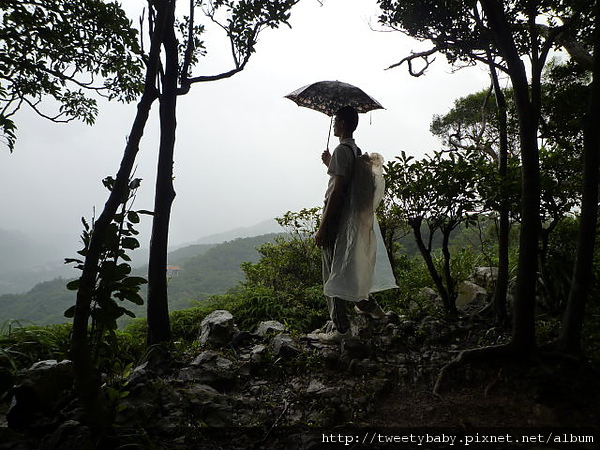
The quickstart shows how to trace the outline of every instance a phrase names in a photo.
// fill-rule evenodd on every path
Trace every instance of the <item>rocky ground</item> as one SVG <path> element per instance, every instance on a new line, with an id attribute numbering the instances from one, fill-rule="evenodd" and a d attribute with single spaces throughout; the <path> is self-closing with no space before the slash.
<path id="1" fill-rule="evenodd" d="M 112 394 L 120 397 L 114 441 L 105 441 L 102 448 L 195 449 L 205 448 L 246 449 L 380 448 L 369 446 L 323 443 L 323 433 L 339 433 L 343 430 L 387 430 L 401 428 L 428 427 L 468 430 L 474 427 L 499 427 L 596 426 L 600 421 L 597 373 L 584 366 L 538 358 L 526 364 L 497 363 L 493 361 L 476 366 L 467 365 L 450 374 L 440 394 L 433 394 L 433 387 L 442 367 L 464 349 L 500 343 L 506 339 L 506 332 L 468 314 L 452 322 L 430 317 L 416 321 L 391 313 L 379 321 L 357 315 L 353 320 L 353 337 L 340 345 L 324 345 L 306 335 L 291 334 L 279 322 L 264 322 L 253 333 L 235 328 L 235 318 L 226 311 L 216 311 L 204 320 L 197 350 L 186 357 L 166 363 L 139 365 L 125 380 L 113 385 Z M 24 375 L 4 422 L 12 427 L 0 430 L 0 449 L 85 449 L 87 430 L 82 424 L 81 413 L 68 390 L 70 362 L 46 362 Z"/>

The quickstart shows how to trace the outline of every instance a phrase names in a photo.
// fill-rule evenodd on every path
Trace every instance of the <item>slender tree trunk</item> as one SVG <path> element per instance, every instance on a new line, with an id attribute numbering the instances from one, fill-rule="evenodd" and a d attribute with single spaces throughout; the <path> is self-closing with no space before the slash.
<path id="1" fill-rule="evenodd" d="M 489 63 L 489 68 L 497 106 L 497 116 L 499 123 L 499 135 L 498 172 L 500 179 L 500 199 L 498 225 L 498 270 L 493 303 L 496 320 L 499 324 L 504 326 L 508 323 L 507 306 L 507 301 L 509 277 L 509 255 L 510 235 L 509 206 L 506 197 L 506 183 L 508 175 L 508 134 L 507 105 L 505 96 L 500 85 L 497 72 L 492 62 L 491 52 L 488 50 L 487 54 Z"/>
<path id="2" fill-rule="evenodd" d="M 148 330 L 147 343 L 151 345 L 170 342 L 171 336 L 169 317 L 166 267 L 167 265 L 168 239 L 171 208 L 175 195 L 173 184 L 173 162 L 176 133 L 176 113 L 178 70 L 179 70 L 177 42 L 174 30 L 175 22 L 174 12 L 175 6 L 175 1 L 167 1 L 162 3 L 166 16 L 165 34 L 163 42 L 165 53 L 165 72 L 161 83 L 162 91 L 160 95 L 160 142 L 153 223 L 150 246 L 150 251 L 148 275 L 148 289 L 147 310 Z"/>
<path id="3" fill-rule="evenodd" d="M 95 221 L 78 289 L 71 341 L 71 355 L 74 365 L 75 387 L 78 396 L 83 405 L 89 424 L 92 428 L 101 431 L 111 424 L 108 410 L 100 386 L 100 379 L 94 368 L 88 334 L 88 327 L 93 293 L 95 289 L 99 266 L 99 260 L 104 242 L 106 231 L 112 220 L 127 191 L 130 178 L 148 117 L 153 103 L 157 97 L 154 83 L 158 69 L 160 49 L 163 29 L 160 19 L 152 36 L 151 47 L 147 65 L 144 90 L 137 107 L 137 111 L 113 188 L 101 214 Z"/>
<path id="4" fill-rule="evenodd" d="M 586 303 L 593 277 L 593 263 L 598 214 L 598 193 L 600 154 L 600 134 L 597 127 L 600 122 L 600 1 L 597 0 L 595 6 L 595 34 L 593 80 L 591 85 L 588 108 L 584 133 L 584 152 L 583 156 L 584 174 L 581 215 L 578 235 L 577 252 L 571 288 L 563 323 L 563 327 L 559 340 L 560 349 L 570 354 L 578 356 L 581 352 L 581 334 L 584 320 Z"/>
<path id="5" fill-rule="evenodd" d="M 431 251 L 426 247 L 421 234 L 421 220 L 417 221 L 414 221 L 410 224 L 419 250 L 425 262 L 431 277 L 442 299 L 443 304 L 447 312 L 452 312 L 447 309 L 447 307 L 450 303 L 448 292 L 445 287 L 442 278 L 437 271 L 431 255 Z"/>
<path id="6" fill-rule="evenodd" d="M 540 225 L 540 175 L 539 158 L 537 142 L 537 124 L 534 119 L 535 115 L 530 103 L 525 101 L 528 96 L 527 92 L 526 77 L 518 88 L 513 84 L 520 110 L 519 115 L 522 163 L 522 204 L 518 267 L 515 296 L 513 332 L 512 341 L 515 346 L 525 351 L 529 351 L 535 347 L 535 305 L 538 262 L 538 245 Z"/>
<path id="7" fill-rule="evenodd" d="M 444 259 L 444 277 L 446 281 L 447 298 L 445 306 L 446 312 L 450 314 L 457 314 L 456 305 L 457 294 L 454 277 L 452 277 L 450 265 L 451 259 L 449 244 L 450 235 L 453 228 L 452 224 L 449 224 L 449 226 L 442 229 L 443 240 L 442 245 L 442 252 Z"/>
<path id="8" fill-rule="evenodd" d="M 536 346 L 535 337 L 535 302 L 538 259 L 538 243 L 540 224 L 540 173 L 537 134 L 539 112 L 534 107 L 535 102 L 530 99 L 527 74 L 523 62 L 520 58 L 502 4 L 495 0 L 480 0 L 498 45 L 508 65 L 517 107 L 521 146 L 522 172 L 522 220 L 520 238 L 518 268 L 515 295 L 513 330 L 511 344 L 516 351 L 526 353 L 534 350 Z"/>

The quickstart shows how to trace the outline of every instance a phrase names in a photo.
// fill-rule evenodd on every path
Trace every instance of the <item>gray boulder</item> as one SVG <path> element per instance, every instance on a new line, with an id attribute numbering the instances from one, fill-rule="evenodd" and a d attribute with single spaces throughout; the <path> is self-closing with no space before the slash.
<path id="1" fill-rule="evenodd" d="M 470 281 L 464 281 L 459 285 L 458 290 L 458 295 L 456 301 L 456 306 L 460 308 L 473 303 L 481 304 L 485 304 L 488 296 L 488 293 L 486 289 Z"/>
<path id="2" fill-rule="evenodd" d="M 42 428 L 57 424 L 59 412 L 72 398 L 72 390 L 74 378 L 73 373 L 73 365 L 71 361 L 65 360 L 59 362 L 55 360 L 47 360 L 35 363 L 21 375 L 20 379 L 13 389 L 13 399 L 7 415 L 7 421 L 9 426 L 14 429 L 20 429 L 29 427 Z"/>
<path id="3" fill-rule="evenodd" d="M 199 338 L 200 343 L 205 344 L 210 344 L 218 347 L 230 343 L 236 331 L 233 315 L 229 311 L 223 310 L 215 310 L 205 317 L 201 324 L 201 332 Z"/>
<path id="4" fill-rule="evenodd" d="M 268 321 L 264 321 L 259 324 L 256 331 L 256 334 L 261 337 L 265 337 L 271 333 L 280 333 L 286 331 L 286 326 L 280 322 L 273 320 Z"/>

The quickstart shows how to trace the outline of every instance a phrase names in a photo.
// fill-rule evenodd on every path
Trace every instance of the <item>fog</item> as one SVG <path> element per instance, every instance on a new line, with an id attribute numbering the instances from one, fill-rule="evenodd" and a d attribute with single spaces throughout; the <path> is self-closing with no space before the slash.
<path id="1" fill-rule="evenodd" d="M 177 138 L 174 171 L 177 196 L 173 206 L 170 246 L 178 246 L 221 231 L 250 226 L 287 212 L 320 205 L 327 180 L 320 156 L 326 144 L 330 119 L 320 113 L 297 106 L 283 95 L 313 81 L 338 79 L 359 86 L 387 108 L 363 115 L 355 136 L 363 151 L 377 151 L 390 160 L 403 151 L 417 157 L 440 146 L 428 129 L 433 115 L 448 112 L 455 99 L 489 86 L 486 71 L 479 68 L 469 68 L 453 73 L 441 55 L 423 78 L 410 77 L 405 67 L 384 70 L 411 52 L 427 49 L 427 43 L 420 43 L 395 32 L 377 32 L 376 0 L 327 0 L 323 2 L 304 0 L 292 10 L 291 27 L 265 31 L 245 71 L 229 79 L 193 86 L 189 94 L 179 98 Z M 0 229 L 16 231 L 39 240 L 47 240 L 64 250 L 57 258 L 58 262 L 78 249 L 82 215 L 90 219 L 101 210 L 108 195 L 100 180 L 116 173 L 137 105 L 101 102 L 97 123 L 91 127 L 80 123 L 53 124 L 24 109 L 16 118 L 19 136 L 13 155 L 4 147 L 0 152 L 1 211 Z M 151 210 L 153 206 L 154 176 L 156 170 L 158 130 L 155 107 L 142 143 L 135 176 L 144 179 L 134 207 Z M 210 57 L 197 68 L 196 74 L 214 74 L 232 68 L 226 38 L 211 31 L 206 39 Z M 142 0 L 128 0 L 123 3 L 135 23 Z M 142 223 L 141 247 L 148 247 L 150 218 Z"/>

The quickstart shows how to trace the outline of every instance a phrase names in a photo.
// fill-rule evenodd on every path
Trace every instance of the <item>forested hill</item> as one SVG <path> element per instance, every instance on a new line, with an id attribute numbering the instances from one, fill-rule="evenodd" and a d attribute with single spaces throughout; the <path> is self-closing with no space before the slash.
<path id="1" fill-rule="evenodd" d="M 169 265 L 180 268 L 170 272 L 169 286 L 170 310 L 187 308 L 196 301 L 201 301 L 213 294 L 224 293 L 244 279 L 240 264 L 245 261 L 256 262 L 260 258 L 256 248 L 263 243 L 273 241 L 277 234 L 267 234 L 259 236 L 237 239 L 219 244 L 197 244 L 184 247 L 169 253 Z M 32 323 L 39 325 L 68 322 L 62 313 L 75 302 L 75 292 L 66 290 L 67 279 L 62 278 L 56 279 L 38 284 L 28 292 L 21 294 L 6 294 L 0 296 L 0 325 L 11 320 L 17 320 L 23 324 Z M 145 307 L 131 308 L 138 317 L 145 315 Z M 145 275 L 146 267 L 133 269 L 136 274 Z"/>

